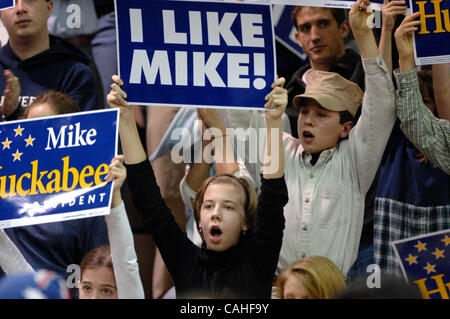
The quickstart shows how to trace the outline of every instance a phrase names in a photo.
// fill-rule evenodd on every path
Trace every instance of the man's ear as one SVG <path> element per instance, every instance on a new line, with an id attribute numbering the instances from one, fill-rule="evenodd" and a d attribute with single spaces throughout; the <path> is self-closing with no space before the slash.
<path id="1" fill-rule="evenodd" d="M 54 4 L 53 0 L 49 0 L 51 1 L 47 1 L 48 16 L 49 18 L 52 13 L 53 8 Z"/>
<path id="2" fill-rule="evenodd" d="M 344 40 L 347 37 L 350 31 L 350 25 L 348 20 L 344 20 L 339 27 L 339 31 L 340 35 Z"/>
<path id="3" fill-rule="evenodd" d="M 296 43 L 303 49 L 300 41 L 299 32 L 297 31 L 296 30 L 295 35 Z"/>
<path id="4" fill-rule="evenodd" d="M 340 132 L 340 137 L 343 138 L 349 137 L 348 136 L 353 126 L 353 122 L 351 121 L 349 121 L 343 124 L 343 129 L 341 133 Z"/>

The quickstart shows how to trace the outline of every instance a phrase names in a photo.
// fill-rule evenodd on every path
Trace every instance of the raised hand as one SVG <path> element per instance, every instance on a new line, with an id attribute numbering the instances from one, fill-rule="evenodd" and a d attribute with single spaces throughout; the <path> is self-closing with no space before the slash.
<path id="1" fill-rule="evenodd" d="M 109 171 L 105 179 L 108 183 L 114 181 L 114 185 L 112 203 L 111 207 L 115 207 L 121 203 L 122 199 L 120 190 L 126 178 L 126 169 L 124 165 L 123 166 L 124 156 L 119 154 L 118 156 L 114 157 L 109 166 Z"/>
<path id="2" fill-rule="evenodd" d="M 419 20 L 415 20 L 419 16 L 419 12 L 407 15 L 395 32 L 394 35 L 399 56 L 400 71 L 404 72 L 414 68 L 414 51 L 412 38 L 413 32 L 418 31 Z"/>
<path id="3" fill-rule="evenodd" d="M 18 78 L 14 75 L 12 71 L 7 69 L 3 71 L 6 80 L 6 84 L 5 89 L 3 93 L 4 98 L 1 107 L 1 111 L 4 116 L 7 117 L 14 113 L 19 105 L 19 98 L 21 90 L 20 82 Z"/>
<path id="4" fill-rule="evenodd" d="M 264 106 L 266 110 L 271 110 L 265 112 L 266 121 L 269 120 L 280 120 L 282 115 L 287 107 L 288 100 L 287 90 L 283 87 L 285 83 L 285 78 L 279 78 L 271 86 L 273 90 L 265 97 L 266 102 Z"/>
<path id="5" fill-rule="evenodd" d="M 370 0 L 358 0 L 353 4 L 349 14 L 349 20 L 352 31 L 356 34 L 365 33 L 371 31 L 371 27 L 370 27 L 368 22 L 370 17 L 373 12 L 369 9 L 370 5 Z"/>
<path id="6" fill-rule="evenodd" d="M 113 82 L 111 85 L 111 89 L 107 96 L 107 100 L 108 104 L 111 108 L 120 108 L 121 118 L 126 119 L 134 120 L 134 116 L 133 111 L 126 100 L 127 96 L 126 92 L 123 91 L 121 87 L 124 83 L 123 82 L 118 75 L 113 75 L 112 78 Z"/>
<path id="7" fill-rule="evenodd" d="M 392 1 L 388 0 L 384 0 L 383 2 L 382 13 L 382 21 L 383 23 L 382 28 L 383 28 L 387 31 L 392 31 L 394 28 L 395 23 L 397 15 L 402 14 L 404 14 L 408 7 L 407 6 L 405 1 L 401 0 L 396 0 Z"/>

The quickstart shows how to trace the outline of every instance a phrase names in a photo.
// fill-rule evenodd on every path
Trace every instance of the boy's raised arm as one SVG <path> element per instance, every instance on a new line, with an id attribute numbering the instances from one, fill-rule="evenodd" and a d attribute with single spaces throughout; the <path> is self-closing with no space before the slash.
<path id="1" fill-rule="evenodd" d="M 357 0 L 353 5 L 349 13 L 349 20 L 354 37 L 359 47 L 362 59 L 368 59 L 375 58 L 378 54 L 378 49 L 374 35 L 372 29 L 369 27 L 368 20 L 371 14 L 372 13 L 367 10 L 370 5 L 370 1 L 366 0 Z"/>
<path id="2" fill-rule="evenodd" d="M 366 11 L 370 4 L 369 0 L 358 0 L 353 5 L 349 15 L 350 24 L 356 41 L 359 47 L 365 72 L 365 90 L 362 104 L 361 115 L 356 125 L 351 131 L 349 137 L 349 149 L 351 158 L 354 162 L 360 191 L 365 194 L 368 190 L 374 178 L 380 163 L 392 130 L 396 120 L 395 107 L 395 92 L 391 75 L 378 49 L 373 32 L 367 21 L 371 13 Z"/>
<path id="3" fill-rule="evenodd" d="M 263 167 L 263 175 L 265 179 L 279 178 L 284 176 L 284 147 L 282 139 L 282 120 L 281 118 L 286 108 L 288 99 L 287 90 L 283 87 L 285 83 L 285 78 L 278 78 L 272 85 L 273 90 L 266 97 L 266 101 L 265 108 L 270 110 L 265 112 L 266 130 L 266 146 Z"/>

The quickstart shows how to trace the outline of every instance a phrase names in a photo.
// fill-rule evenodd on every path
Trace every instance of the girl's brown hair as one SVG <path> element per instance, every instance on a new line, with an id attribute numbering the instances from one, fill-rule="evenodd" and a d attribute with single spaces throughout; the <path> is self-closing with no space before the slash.
<path id="1" fill-rule="evenodd" d="M 32 104 L 28 107 L 26 109 L 24 113 L 24 118 L 28 117 L 29 110 L 36 105 L 42 104 L 46 103 L 50 105 L 53 111 L 57 114 L 63 114 L 79 112 L 82 110 L 71 97 L 64 93 L 52 90 L 43 93 L 36 97 Z"/>
<path id="2" fill-rule="evenodd" d="M 81 277 L 86 268 L 98 268 L 105 267 L 109 268 L 114 272 L 112 260 L 110 246 L 106 244 L 105 246 L 101 246 L 90 251 L 83 259 L 80 265 Z"/>
<path id="3" fill-rule="evenodd" d="M 240 177 L 239 178 L 229 174 L 222 174 L 220 175 L 212 176 L 205 180 L 202 184 L 200 188 L 197 192 L 193 207 L 194 211 L 194 216 L 198 230 L 200 223 L 200 215 L 201 207 L 203 203 L 204 195 L 209 185 L 214 184 L 229 184 L 233 185 L 238 188 L 242 188 L 244 192 L 245 196 L 244 208 L 245 214 L 245 222 L 249 230 L 253 223 L 254 215 L 256 210 L 257 204 L 257 195 L 255 190 L 253 186 L 249 183 L 247 179 Z"/>

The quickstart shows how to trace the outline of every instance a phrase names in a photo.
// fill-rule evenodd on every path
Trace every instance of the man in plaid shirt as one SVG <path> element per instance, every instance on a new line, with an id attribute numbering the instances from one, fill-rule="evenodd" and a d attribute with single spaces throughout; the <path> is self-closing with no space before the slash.
<path id="1" fill-rule="evenodd" d="M 400 128 L 400 121 L 397 121 L 385 151 L 381 165 L 381 174 L 375 202 L 374 243 L 375 261 L 385 272 L 401 274 L 400 268 L 390 244 L 392 241 L 450 228 L 450 178 L 447 174 L 426 160 L 402 132 Z M 399 54 L 400 73 L 395 70 L 394 74 L 398 87 L 396 94 L 396 105 L 403 129 L 412 124 L 405 119 L 409 117 L 410 110 L 423 113 L 419 108 L 423 103 L 418 84 L 417 72 L 415 68 L 412 39 L 412 32 L 417 29 L 419 14 L 415 13 L 406 17 L 395 33 L 395 38 Z M 448 139 L 448 121 L 440 132 L 434 131 L 435 139 L 441 139 L 447 149 L 447 166 L 448 164 L 448 145 L 444 138 Z M 421 126 L 425 127 L 425 132 L 413 135 L 424 135 L 431 130 L 424 123 L 415 125 L 414 131 Z M 424 116 L 419 115 L 418 119 L 425 122 Z M 437 146 L 436 140 L 430 142 Z"/>

